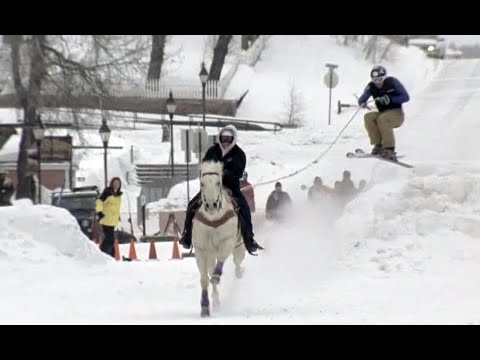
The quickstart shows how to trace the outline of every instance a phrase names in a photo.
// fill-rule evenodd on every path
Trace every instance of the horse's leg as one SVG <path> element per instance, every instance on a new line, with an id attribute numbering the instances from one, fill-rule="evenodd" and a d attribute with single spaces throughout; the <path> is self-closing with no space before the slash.
<path id="1" fill-rule="evenodd" d="M 219 294 L 218 290 L 218 286 L 214 284 L 212 284 L 212 290 L 213 288 L 212 295 L 212 306 L 215 310 L 216 307 L 218 309 L 220 306 Z"/>
<path id="2" fill-rule="evenodd" d="M 216 258 L 215 255 L 211 254 L 208 256 L 207 263 L 208 273 L 210 277 L 211 278 L 213 277 L 215 269 L 216 262 Z M 219 296 L 217 285 L 218 284 L 214 284 L 210 279 L 210 282 L 212 282 L 212 307 L 217 307 L 220 305 Z"/>
<path id="3" fill-rule="evenodd" d="M 242 242 L 238 245 L 236 245 L 233 251 L 233 260 L 235 267 L 235 274 L 237 278 L 241 278 L 243 275 L 244 270 L 241 266 L 246 254 L 246 250 L 244 244 L 243 245 L 243 240 L 240 236 L 239 240 Z"/>
<path id="4" fill-rule="evenodd" d="M 221 276 L 223 272 L 223 267 L 226 260 L 232 253 L 234 247 L 235 241 L 234 239 L 228 239 L 220 244 L 216 258 L 217 260 L 214 271 L 214 273 L 211 279 L 211 284 L 219 284 Z"/>
<path id="5" fill-rule="evenodd" d="M 220 279 L 223 272 L 223 262 L 217 260 L 213 273 L 211 277 L 210 281 L 213 285 L 217 285 L 220 283 Z"/>
<path id="6" fill-rule="evenodd" d="M 196 249 L 195 257 L 198 269 L 199 269 L 201 277 L 200 280 L 202 290 L 201 295 L 201 317 L 206 317 L 210 316 L 209 300 L 208 291 L 209 278 L 208 273 L 208 263 L 207 254 L 200 250 Z"/>

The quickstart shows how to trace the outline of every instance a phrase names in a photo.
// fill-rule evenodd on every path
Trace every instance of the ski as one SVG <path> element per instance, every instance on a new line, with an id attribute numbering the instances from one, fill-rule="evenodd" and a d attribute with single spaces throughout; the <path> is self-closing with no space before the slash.
<path id="1" fill-rule="evenodd" d="M 356 149 L 355 152 L 351 152 L 347 153 L 346 157 L 349 158 L 360 158 L 358 159 L 367 158 L 373 158 L 377 159 L 391 163 L 407 168 L 413 168 L 413 166 L 412 165 L 396 160 L 398 161 L 391 160 L 377 155 L 373 155 L 369 153 L 364 152 L 362 149 Z M 397 156 L 397 158 L 401 158 L 404 156 Z"/>

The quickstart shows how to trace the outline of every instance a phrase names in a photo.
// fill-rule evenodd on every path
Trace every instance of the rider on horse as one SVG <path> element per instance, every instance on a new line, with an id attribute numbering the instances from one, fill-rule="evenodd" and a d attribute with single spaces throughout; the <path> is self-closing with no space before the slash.
<path id="1" fill-rule="evenodd" d="M 252 256 L 255 251 L 263 249 L 254 239 L 253 228 L 250 209 L 246 200 L 240 189 L 240 178 L 242 178 L 246 165 L 246 156 L 243 150 L 236 144 L 237 136 L 237 129 L 232 125 L 228 125 L 220 130 L 218 137 L 218 143 L 210 147 L 207 152 L 202 161 L 218 161 L 223 163 L 223 185 L 231 191 L 232 196 L 238 207 L 238 212 L 240 220 L 242 235 L 246 249 Z M 179 242 L 183 247 L 189 249 L 192 243 L 192 222 L 195 215 L 195 211 L 200 207 L 200 192 L 195 195 L 190 202 L 187 207 L 183 234 Z"/>

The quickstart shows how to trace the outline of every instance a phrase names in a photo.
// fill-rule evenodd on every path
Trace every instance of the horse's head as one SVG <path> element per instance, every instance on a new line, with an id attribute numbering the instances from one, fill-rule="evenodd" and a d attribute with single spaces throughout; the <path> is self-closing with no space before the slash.
<path id="1" fill-rule="evenodd" d="M 201 166 L 201 175 L 200 179 L 201 191 L 201 196 L 205 210 L 210 213 L 217 212 L 222 208 L 223 195 L 222 188 L 223 190 L 222 180 L 223 168 L 223 164 L 219 162 L 204 162 Z"/>

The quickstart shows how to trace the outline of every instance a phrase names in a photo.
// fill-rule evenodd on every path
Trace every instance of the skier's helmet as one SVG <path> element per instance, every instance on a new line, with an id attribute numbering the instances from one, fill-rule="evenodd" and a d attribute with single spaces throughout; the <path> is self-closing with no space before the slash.
<path id="1" fill-rule="evenodd" d="M 372 79 L 381 77 L 385 77 L 387 74 L 387 73 L 386 69 L 382 66 L 376 66 L 371 70 L 371 74 L 370 74 Z"/>

